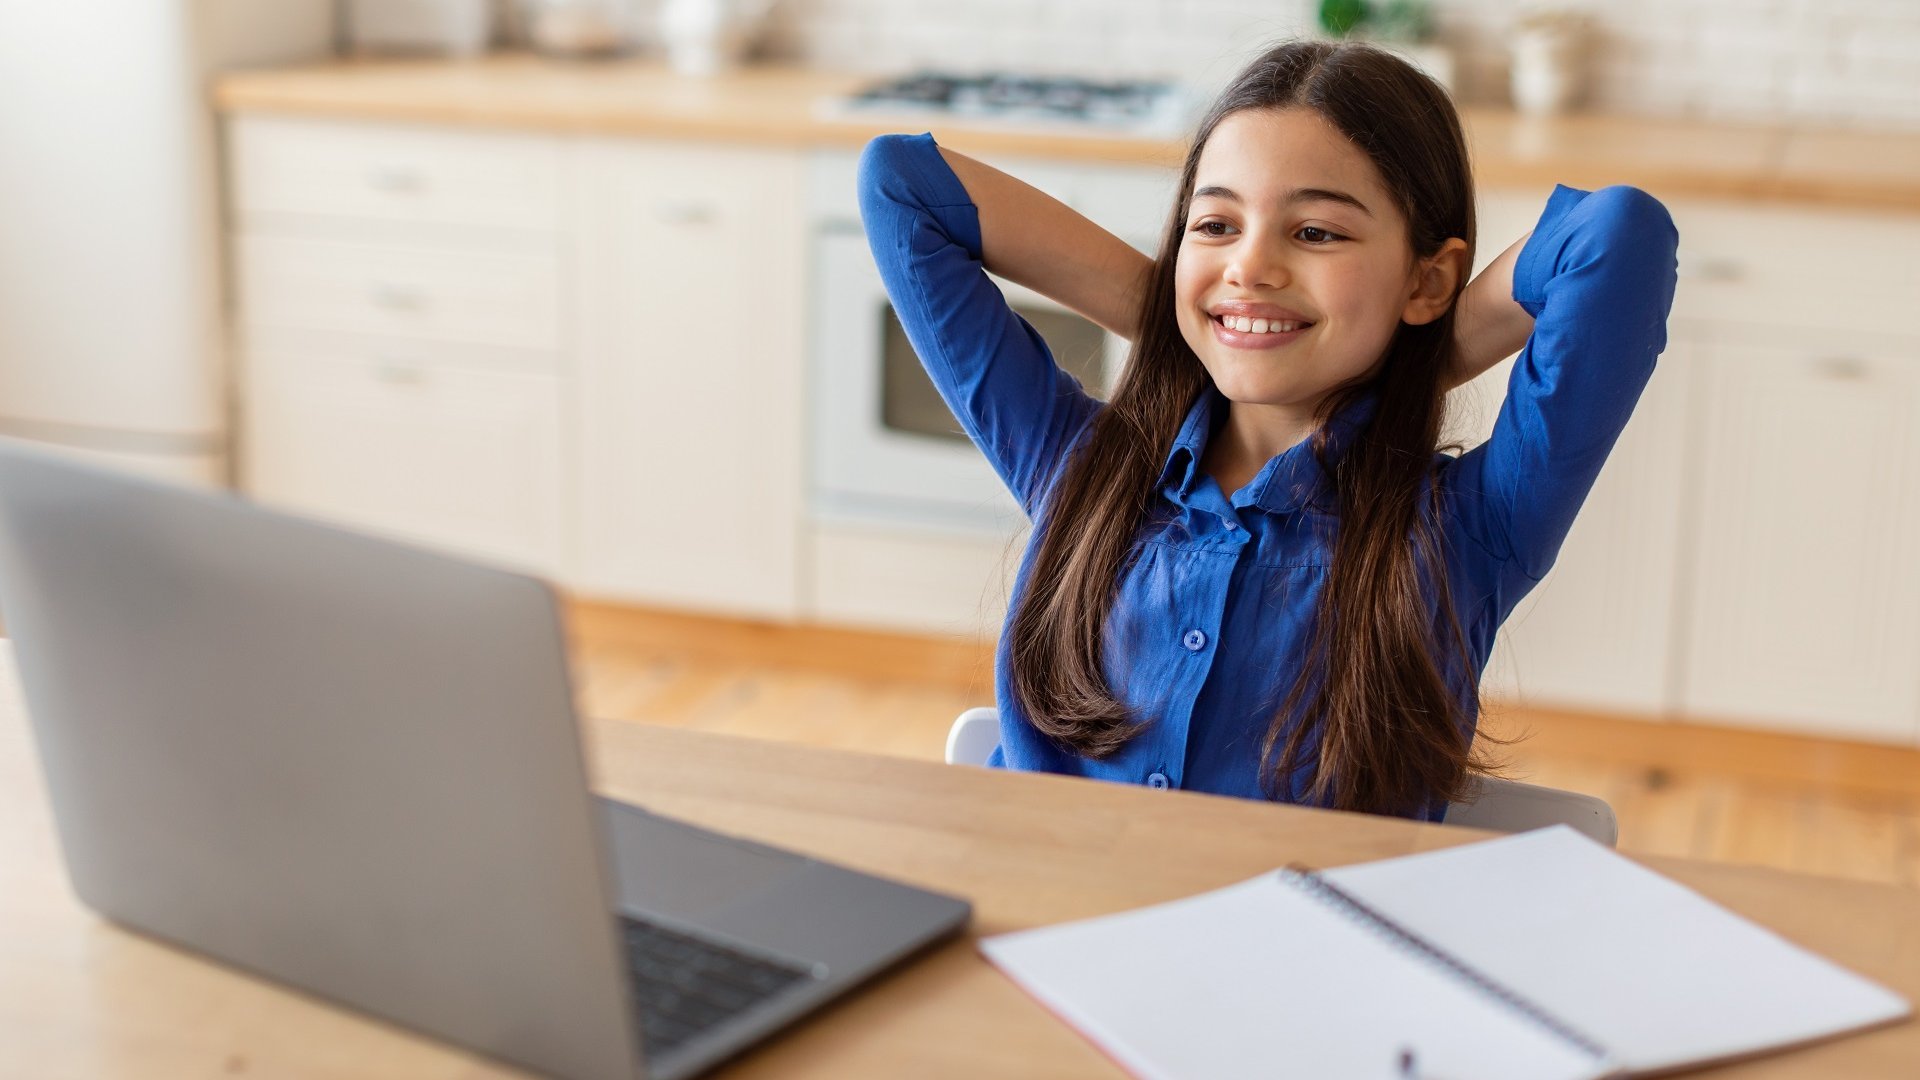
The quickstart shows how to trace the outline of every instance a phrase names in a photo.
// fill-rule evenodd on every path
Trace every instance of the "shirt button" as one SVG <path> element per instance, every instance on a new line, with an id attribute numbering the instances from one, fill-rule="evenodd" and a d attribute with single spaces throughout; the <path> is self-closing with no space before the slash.
<path id="1" fill-rule="evenodd" d="M 1154 772 L 1148 777 L 1147 782 L 1150 787 L 1156 789 L 1167 789 L 1170 785 L 1170 780 L 1164 773 L 1158 772 Z"/>
<path id="2" fill-rule="evenodd" d="M 1183 638 L 1183 644 L 1189 651 L 1198 652 L 1206 646 L 1208 640 L 1205 633 L 1197 629 L 1192 629 L 1187 632 Z"/>

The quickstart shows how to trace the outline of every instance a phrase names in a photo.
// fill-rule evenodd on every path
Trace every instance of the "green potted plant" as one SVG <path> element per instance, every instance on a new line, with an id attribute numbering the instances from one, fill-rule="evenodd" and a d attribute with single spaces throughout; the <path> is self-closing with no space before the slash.
<path id="1" fill-rule="evenodd" d="M 1317 10 L 1317 20 L 1321 30 L 1330 37 L 1364 41 L 1399 54 L 1452 92 L 1454 67 L 1451 51 L 1433 40 L 1430 0 L 1321 0 Z"/>

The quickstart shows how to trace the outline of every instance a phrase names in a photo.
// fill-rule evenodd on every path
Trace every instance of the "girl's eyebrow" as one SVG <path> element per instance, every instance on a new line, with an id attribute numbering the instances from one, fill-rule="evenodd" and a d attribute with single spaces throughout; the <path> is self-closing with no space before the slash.
<path id="1" fill-rule="evenodd" d="M 1297 188 L 1283 193 L 1283 202 L 1299 202 L 1328 201 L 1352 206 L 1368 216 L 1373 217 L 1371 210 L 1357 198 L 1347 193 L 1319 188 Z M 1193 198 L 1213 197 L 1225 199 L 1237 203 L 1242 201 L 1239 195 L 1231 189 L 1216 184 L 1198 188 L 1193 194 Z"/>

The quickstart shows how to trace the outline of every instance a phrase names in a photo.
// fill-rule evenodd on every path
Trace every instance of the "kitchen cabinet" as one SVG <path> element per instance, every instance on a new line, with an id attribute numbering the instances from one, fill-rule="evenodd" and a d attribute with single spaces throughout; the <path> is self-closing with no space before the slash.
<path id="1" fill-rule="evenodd" d="M 1685 660 L 1678 706 L 1703 719 L 1831 732 L 1912 744 L 1920 738 L 1920 565 L 1912 557 L 1920 548 L 1920 341 L 1890 342 L 1822 336 L 1820 340 L 1784 341 L 1779 333 L 1767 341 L 1728 339 L 1716 342 L 1699 372 L 1699 459 L 1690 551 Z"/>
<path id="2" fill-rule="evenodd" d="M 507 365 L 486 366 L 446 362 L 444 356 L 371 338 L 255 329 L 249 336 L 245 425 L 250 488 L 267 501 L 420 543 L 551 573 L 561 562 L 563 545 L 562 448 L 558 379 Z"/>
<path id="3" fill-rule="evenodd" d="M 560 179 L 565 153 L 554 138 L 242 115 L 228 129 L 235 279 L 241 485 L 261 502 L 545 574 L 560 574 L 568 555 L 563 388 L 567 382 L 561 303 Z"/>
<path id="4" fill-rule="evenodd" d="M 546 573 L 574 590 L 614 599 L 793 619 L 800 607 L 804 237 L 797 153 L 241 115 L 228 128 L 240 342 L 243 487 L 264 502 Z"/>
<path id="5" fill-rule="evenodd" d="M 1532 704 L 1780 729 L 1920 744 L 1920 566 L 1904 555 L 1920 547 L 1919 461 L 1920 341 L 1903 322 L 1920 285 L 1905 253 L 1920 243 L 1920 222 L 1882 215 L 1680 201 L 1670 203 L 1681 236 L 1680 275 L 1666 353 L 1549 573 L 1506 622 L 1482 683 L 1485 693 Z M 1510 360 L 1455 393 L 1464 443 L 1484 438 L 1503 392 Z M 1513 208 L 1545 193 L 1493 193 L 1483 204 L 1482 217 L 1513 233 Z"/>
<path id="6" fill-rule="evenodd" d="M 575 213 L 579 377 L 574 400 L 578 445 L 578 549 L 571 585 L 596 596 L 787 620 L 799 612 L 803 473 L 805 241 L 801 165 L 798 154 L 741 148 L 593 139 L 577 147 Z"/>
<path id="7" fill-rule="evenodd" d="M 1682 593 L 1677 602 L 1673 711 L 1694 721 L 1754 725 L 1907 744 L 1920 743 L 1920 568 L 1909 556 L 1920 544 L 1914 499 L 1920 475 L 1913 425 L 1920 417 L 1920 339 L 1911 322 L 1920 273 L 1910 254 L 1920 246 L 1920 216 L 1769 205 L 1756 207 L 1678 199 L 1671 204 L 1681 235 L 1681 289 L 1675 305 L 1675 325 L 1700 343 L 1700 361 L 1693 371 Z"/>

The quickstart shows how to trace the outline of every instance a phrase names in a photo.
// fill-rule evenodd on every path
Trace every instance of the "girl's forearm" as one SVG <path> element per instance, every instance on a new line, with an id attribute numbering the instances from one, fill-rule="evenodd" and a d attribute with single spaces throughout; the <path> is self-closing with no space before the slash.
<path id="1" fill-rule="evenodd" d="M 1007 174 L 942 146 L 939 150 L 975 204 L 980 218 L 984 264 L 987 270 L 1049 298 L 1127 340 L 1134 338 L 1153 259 L 1052 197 Z"/>
<path id="2" fill-rule="evenodd" d="M 1525 345 L 1535 320 L 1512 297 L 1512 277 L 1515 265 L 1531 231 L 1511 245 L 1469 284 L 1458 299 L 1454 331 L 1455 356 L 1454 365 L 1447 378 L 1448 389 L 1470 381 Z"/>

